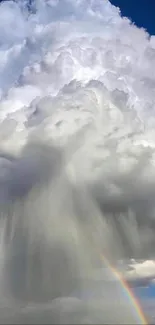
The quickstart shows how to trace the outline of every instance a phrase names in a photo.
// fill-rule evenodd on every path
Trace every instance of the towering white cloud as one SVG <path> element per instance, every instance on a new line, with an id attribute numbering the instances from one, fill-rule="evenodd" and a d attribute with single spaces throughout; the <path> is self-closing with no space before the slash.
<path id="1" fill-rule="evenodd" d="M 85 275 L 97 250 L 105 250 L 110 259 L 135 256 L 145 258 L 153 253 L 155 224 L 154 212 L 155 178 L 154 160 L 155 134 L 154 128 L 155 124 L 154 112 L 155 104 L 155 45 L 154 36 L 150 36 L 142 29 L 137 28 L 126 18 L 121 17 L 119 9 L 111 5 L 108 0 L 38 0 L 33 5 L 33 13 L 28 12 L 26 2 L 18 2 L 6 1 L 0 5 L 0 88 L 1 99 L 0 104 L 0 191 L 2 224 L 6 238 L 2 246 L 9 261 L 9 271 L 6 276 L 16 296 L 21 295 L 23 299 L 35 299 L 51 293 L 51 266 L 46 254 L 51 246 L 51 224 L 53 227 L 57 245 L 61 235 L 60 246 L 57 252 L 61 260 L 63 253 L 69 258 L 73 255 L 73 261 L 80 261 L 74 272 L 78 278 L 80 272 Z M 54 276 L 52 296 L 68 294 L 73 287 L 69 280 L 72 272 L 72 258 L 68 269 L 59 283 Z M 23 247 L 29 268 L 25 268 L 27 282 L 17 286 L 13 276 L 25 276 L 18 269 L 18 259 L 13 259 L 20 242 Z M 76 301 L 83 322 L 92 322 L 86 316 L 88 306 L 84 308 Z M 38 253 L 42 258 L 41 263 L 37 262 L 39 272 L 38 279 L 32 265 Z M 53 144 L 63 150 L 63 164 L 57 151 L 53 151 Z M 62 278 L 62 268 L 56 263 L 53 273 L 59 272 Z M 44 280 L 37 292 L 32 291 L 40 279 Z M 34 316 L 26 310 L 22 317 Z M 63 309 L 58 323 L 64 322 Z M 63 228 L 63 213 L 67 216 Z M 54 250 L 49 250 L 56 262 Z M 47 263 L 49 269 L 43 266 L 43 261 Z M 77 318 L 70 316 L 70 323 Z M 98 321 L 103 321 L 103 313 Z M 91 237 L 91 244 L 88 249 L 88 243 Z M 52 140 L 51 151 L 48 146 Z M 111 317 L 108 310 L 106 317 Z M 54 305 L 57 311 L 57 300 Z M 53 217 L 55 211 L 57 219 Z M 70 226 L 72 231 L 68 232 Z"/>

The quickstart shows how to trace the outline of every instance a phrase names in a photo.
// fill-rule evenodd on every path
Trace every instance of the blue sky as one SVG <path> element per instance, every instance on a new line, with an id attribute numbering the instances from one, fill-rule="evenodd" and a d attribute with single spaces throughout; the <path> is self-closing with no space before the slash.
<path id="1" fill-rule="evenodd" d="M 118 6 L 121 10 L 122 15 L 131 18 L 131 19 L 136 25 L 140 27 L 144 27 L 151 35 L 155 35 L 155 0 L 110 0 L 113 5 Z"/>

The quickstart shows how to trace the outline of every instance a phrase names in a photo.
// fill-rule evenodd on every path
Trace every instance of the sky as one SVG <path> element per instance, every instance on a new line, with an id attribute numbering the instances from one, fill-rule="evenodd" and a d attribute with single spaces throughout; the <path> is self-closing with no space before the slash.
<path id="1" fill-rule="evenodd" d="M 142 27 L 146 29 L 150 35 L 155 35 L 155 1 L 153 0 L 143 0 L 139 1 L 131 0 L 110 0 L 113 5 L 118 6 L 121 10 L 122 15 L 127 17 L 131 19 L 138 27 Z M 5 0 L 0 0 L 0 2 L 7 1 Z M 30 3 L 34 0 L 29 0 L 29 4 Z"/>
<path id="2" fill-rule="evenodd" d="M 115 173 L 122 177 L 119 173 L 126 169 L 127 186 L 124 180 L 117 185 L 123 197 L 118 197 L 117 191 L 113 203 L 108 206 L 109 199 L 106 195 L 108 191 L 112 201 L 111 188 L 105 190 L 105 210 L 112 208 L 119 210 L 128 209 L 128 204 L 142 217 L 135 203 L 135 194 L 139 192 L 141 203 L 139 209 L 146 209 L 145 213 L 150 219 L 151 228 L 145 232 L 149 241 L 155 239 L 152 230 L 152 223 L 154 219 L 154 198 L 155 188 L 150 184 L 144 185 L 145 192 L 140 193 L 141 183 L 145 184 L 145 179 L 147 172 L 149 180 L 155 179 L 152 164 L 154 160 L 155 119 L 154 114 L 155 98 L 154 93 L 155 73 L 152 67 L 155 63 L 155 37 L 149 38 L 145 32 L 130 24 L 130 21 L 119 16 L 119 11 L 107 1 L 80 1 L 68 0 L 58 1 L 55 7 L 41 0 L 35 15 L 28 16 L 19 9 L 17 4 L 5 1 L 0 7 L 0 81 L 1 103 L 0 117 L 1 127 L 1 136 L 3 140 L 3 150 L 14 151 L 22 145 L 33 128 L 37 130 L 42 126 L 50 135 L 58 141 L 66 143 L 78 132 L 85 132 L 86 141 L 82 143 L 77 143 L 77 147 L 74 163 L 76 168 L 83 163 L 83 168 L 77 171 L 79 178 L 100 177 L 99 173 L 105 168 L 104 175 L 111 175 L 112 170 L 115 183 Z M 133 165 L 144 167 L 144 178 L 135 175 L 137 169 L 132 171 Z M 143 157 L 143 150 L 147 152 L 147 165 Z M 132 180 L 137 177 L 137 189 L 133 185 Z M 102 147 L 106 138 L 106 150 Z M 91 125 L 88 133 L 82 130 L 86 129 Z M 101 200 L 99 194 L 97 200 Z M 140 237 L 144 237 L 143 231 Z M 49 110 L 52 105 L 53 111 Z"/>
<path id="3" fill-rule="evenodd" d="M 139 1 L 131 0 L 111 0 L 112 5 L 118 6 L 121 10 L 122 15 L 131 18 L 131 19 L 138 27 L 142 27 L 146 29 L 151 35 L 155 35 L 155 1 L 153 0 L 143 0 Z"/>
<path id="4" fill-rule="evenodd" d="M 0 211 L 6 222 L 2 230 L 7 231 L 0 253 L 10 264 L 5 263 L 2 279 L 0 271 L 0 283 L 7 284 L 7 292 L 17 300 L 21 298 L 30 301 L 47 300 L 46 292 L 55 297 L 68 295 L 69 291 L 75 291 L 69 276 L 74 273 L 71 266 L 75 265 L 76 279 L 95 274 L 87 271 L 97 267 L 96 261 L 102 251 L 112 259 L 123 257 L 139 257 L 143 259 L 154 257 L 155 237 L 155 72 L 155 37 L 149 37 L 145 31 L 131 24 L 129 19 L 120 17 L 119 11 L 106 0 L 39 0 L 35 15 L 29 15 L 14 2 L 4 2 L 0 7 L 0 170 L 0 201 L 7 205 L 0 204 Z M 146 262 L 138 266 L 134 263 L 133 275 L 155 274 L 155 262 Z M 74 262 L 69 266 L 60 264 L 62 254 Z M 40 256 L 37 267 L 33 268 L 35 257 Z M 27 262 L 24 273 L 20 266 Z M 62 323 L 68 323 L 66 318 L 62 316 Z M 4 314 L 0 309 L 0 322 Z M 57 273 L 63 281 L 57 281 Z M 101 303 L 101 317 L 104 311 Z M 21 251 L 16 251 L 17 243 Z M 117 294 L 111 294 L 114 299 Z"/>

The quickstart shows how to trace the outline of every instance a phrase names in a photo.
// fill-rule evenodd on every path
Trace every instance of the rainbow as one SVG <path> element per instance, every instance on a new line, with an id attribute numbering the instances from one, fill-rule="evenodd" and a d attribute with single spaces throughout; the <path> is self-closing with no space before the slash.
<path id="1" fill-rule="evenodd" d="M 114 276 L 119 282 L 124 291 L 125 295 L 128 299 L 133 307 L 133 308 L 135 311 L 138 318 L 139 324 L 148 325 L 148 322 L 144 314 L 141 306 L 140 305 L 140 304 L 133 293 L 131 289 L 126 281 L 114 266 L 112 266 L 109 262 L 105 257 L 106 256 L 102 256 L 102 258 L 104 261 L 104 262 L 108 267 L 111 271 Z"/>

